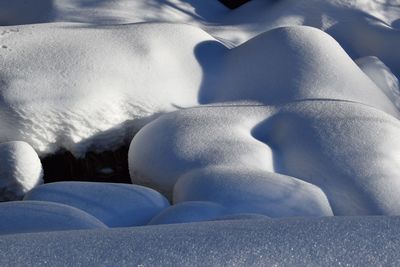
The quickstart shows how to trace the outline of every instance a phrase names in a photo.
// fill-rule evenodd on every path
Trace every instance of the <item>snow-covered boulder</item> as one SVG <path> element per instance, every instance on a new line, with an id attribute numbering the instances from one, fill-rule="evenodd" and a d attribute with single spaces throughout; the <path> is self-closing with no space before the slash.
<path id="1" fill-rule="evenodd" d="M 34 149 L 27 143 L 20 141 L 13 141 L 13 142 L 0 143 L 0 201 L 5 201 L 21 199 L 29 190 L 42 183 L 43 169 L 39 158 Z"/>
<path id="2" fill-rule="evenodd" d="M 110 227 L 121 227 L 143 225 L 147 224 L 153 217 L 169 206 L 167 199 L 159 193 L 151 189 L 142 186 L 126 184 L 79 182 L 58 182 L 43 185 L 32 190 L 25 196 L 24 200 L 35 200 L 53 202 L 64 204 L 80 209 L 92 215 Z"/>
<path id="3" fill-rule="evenodd" d="M 133 138 L 129 152 L 129 168 L 133 182 L 149 184 L 162 190 L 173 192 L 174 201 L 179 203 L 185 201 L 209 201 L 218 203 L 242 213 L 251 212 L 261 213 L 268 216 L 329 215 L 332 209 L 334 215 L 400 214 L 400 157 L 400 122 L 386 113 L 362 104 L 343 101 L 319 100 L 310 100 L 279 106 L 211 106 L 188 109 L 164 115 L 146 126 Z"/>
<path id="4" fill-rule="evenodd" d="M 69 206 L 50 202 L 38 201 L 18 201 L 12 202 L 0 203 L 0 212 L 1 216 L 0 225 L 0 235 L 8 234 L 23 233 L 44 232 L 70 230 L 87 229 L 96 229 L 107 228 L 104 224 L 94 217 L 79 209 Z"/>

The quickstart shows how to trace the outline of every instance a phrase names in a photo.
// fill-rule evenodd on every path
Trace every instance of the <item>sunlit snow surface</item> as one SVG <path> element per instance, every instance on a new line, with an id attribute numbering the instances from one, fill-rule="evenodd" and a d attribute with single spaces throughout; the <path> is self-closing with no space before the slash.
<path id="1" fill-rule="evenodd" d="M 66 183 L 39 186 L 29 192 L 23 202 L 0 203 L 0 265 L 207 265 L 330 265 L 334 264 L 373 265 L 399 264 L 399 219 L 388 215 L 400 215 L 400 88 L 400 2 L 363 0 L 253 0 L 232 12 L 215 0 L 86 0 L 0 0 L 0 157 L 0 186 L 6 199 L 18 199 L 41 182 L 42 170 L 37 154 L 43 157 L 64 149 L 79 157 L 90 151 L 112 150 L 130 143 L 129 168 L 132 181 L 158 190 L 170 198 L 172 206 L 160 193 L 139 186 L 106 184 Z M 101 230 L 40 233 L 32 232 L 105 228 Z M 331 215 L 386 215 L 381 217 L 336 217 Z M 112 229 L 106 227 L 146 225 L 152 226 Z"/>

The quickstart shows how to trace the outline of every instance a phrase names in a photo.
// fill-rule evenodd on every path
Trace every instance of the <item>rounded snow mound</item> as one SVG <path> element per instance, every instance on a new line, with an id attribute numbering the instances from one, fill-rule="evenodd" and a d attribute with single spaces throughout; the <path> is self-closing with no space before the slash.
<path id="1" fill-rule="evenodd" d="M 383 112 L 365 105 L 343 101 L 313 100 L 277 106 L 207 106 L 170 113 L 159 118 L 146 126 L 133 138 L 129 152 L 129 165 L 132 182 L 146 184 L 171 194 L 175 203 L 190 201 L 207 201 L 220 204 L 235 213 L 257 213 L 272 217 L 305 216 L 336 215 L 400 215 L 400 194 L 399 159 L 396 155 L 400 152 L 400 125 L 398 120 Z"/>
<path id="2" fill-rule="evenodd" d="M 42 185 L 31 191 L 25 196 L 24 200 L 30 200 L 54 202 L 71 206 L 82 210 L 92 215 L 101 221 L 109 227 L 122 227 L 144 225 L 148 223 L 150 219 L 169 206 L 167 199 L 157 192 L 151 189 L 137 185 L 105 183 L 75 182 L 60 182 Z"/>
<path id="3" fill-rule="evenodd" d="M 7 234 L 23 233 L 44 232 L 68 230 L 89 229 L 95 229 L 106 228 L 105 225 L 94 217 L 88 214 L 83 211 L 67 205 L 41 201 L 19 201 L 13 202 L 0 203 L 0 213 L 2 214 L 0 222 L 0 235 Z"/>
<path id="4" fill-rule="evenodd" d="M 137 24 L 99 27 L 69 23 L 2 27 L 0 55 L 0 118 L 2 126 L 0 133 L 0 140 L 22 140 L 31 144 L 40 155 L 51 153 L 63 147 L 78 156 L 83 155 L 88 150 L 106 150 L 130 141 L 135 131 L 153 116 L 188 106 L 198 105 L 198 95 L 202 80 L 202 70 L 194 51 L 199 43 L 215 40 L 201 29 L 190 26 L 173 24 Z M 207 61 L 214 47 L 197 56 Z M 222 49 L 222 44 L 216 49 Z"/>
<path id="5" fill-rule="evenodd" d="M 30 145 L 21 141 L 13 141 L 13 142 L 0 143 L 0 201 L 5 201 L 21 199 L 29 190 L 42 183 L 43 169 L 39 157 Z"/>

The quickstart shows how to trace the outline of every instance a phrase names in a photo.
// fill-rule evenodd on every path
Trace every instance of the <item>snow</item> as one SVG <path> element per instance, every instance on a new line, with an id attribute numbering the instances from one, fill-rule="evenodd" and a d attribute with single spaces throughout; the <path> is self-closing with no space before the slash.
<path id="1" fill-rule="evenodd" d="M 1 216 L 0 225 L 0 235 L 25 233 L 44 232 L 68 230 L 89 229 L 103 229 L 107 227 L 104 224 L 92 216 L 81 210 L 65 205 L 42 201 L 13 201 L 11 202 L 0 203 L 0 212 Z"/>
<path id="2" fill-rule="evenodd" d="M 0 91 L 0 117 L 4 126 L 0 132 L 0 140 L 12 140 L 16 138 L 28 142 L 42 156 L 55 152 L 61 148 L 68 150 L 77 156 L 82 156 L 89 150 L 101 151 L 110 150 L 130 141 L 133 135 L 145 122 L 158 114 L 184 107 L 198 105 L 198 91 L 202 78 L 201 67 L 192 51 L 200 43 L 214 39 L 200 29 L 184 25 L 162 24 L 141 24 L 101 27 L 89 27 L 78 24 L 63 23 L 20 26 L 16 27 L 2 27 L 1 45 L 6 45 L 7 49 L 0 49 L 0 74 L 1 78 Z"/>
<path id="3" fill-rule="evenodd" d="M 400 210 L 400 90 L 399 86 L 400 70 L 400 3 L 396 0 L 381 1 L 359 0 L 253 0 L 232 12 L 216 0 L 13 0 L 0 3 L 0 200 L 19 200 L 26 194 L 24 201 L 0 203 L 0 265 L 156 265 L 191 266 L 200 264 L 210 266 L 229 265 L 398 265 L 398 225 Z M 129 170 L 132 181 L 155 189 L 169 197 L 173 206 L 158 192 L 138 185 L 68 182 L 42 185 L 42 169 L 39 159 L 66 149 L 76 157 L 83 157 L 90 152 L 112 151 L 130 143 Z M 117 171 L 106 166 L 98 171 L 106 176 Z M 369 217 L 365 215 L 385 215 L 381 217 Z"/>
<path id="4" fill-rule="evenodd" d="M 400 213 L 399 182 L 400 124 L 397 119 L 379 110 L 360 103 L 332 100 L 308 100 L 279 106 L 230 105 L 197 107 L 167 114 L 148 124 L 134 137 L 129 150 L 129 165 L 132 182 L 149 185 L 173 195 L 174 203 L 181 203 L 185 201 L 211 201 L 222 205 L 236 213 L 260 213 L 271 217 L 306 216 L 347 215 L 395 215 Z"/>
<path id="5" fill-rule="evenodd" d="M 338 217 L 305 219 L 301 218 L 274 220 L 239 220 L 153 226 L 100 230 L 59 232 L 11 235 L 0 237 L 0 265 L 7 266 L 33 265 L 38 266 L 58 266 L 62 265 L 95 266 L 223 266 L 328 266 L 337 265 L 376 266 L 399 265 L 400 233 L 399 229 L 400 223 L 399 217 Z"/>
<path id="6" fill-rule="evenodd" d="M 124 184 L 84 182 L 60 182 L 42 185 L 32 190 L 25 196 L 24 200 L 47 201 L 68 205 L 84 211 L 92 215 L 109 227 L 122 227 L 144 225 L 148 223 L 150 219 L 169 206 L 167 199 L 157 192 L 148 188 L 136 185 Z"/>
<path id="7" fill-rule="evenodd" d="M 4 126 L 0 132 L 0 141 L 18 140 L 27 141 L 42 157 L 64 148 L 77 156 L 83 156 L 88 151 L 110 150 L 127 143 L 141 127 L 161 114 L 175 110 L 204 104 L 247 100 L 270 104 L 317 98 L 338 99 L 359 102 L 376 107 L 398 117 L 397 100 L 390 100 L 352 61 L 361 57 L 376 56 L 396 78 L 400 77 L 399 54 L 393 52 L 400 44 L 399 32 L 390 25 L 397 21 L 400 7 L 386 3 L 357 0 L 328 0 L 275 1 L 253 0 L 232 12 L 217 1 L 179 1 L 143 0 L 93 1 L 57 0 L 51 1 L 17 0 L 0 2 L 0 24 L 16 26 L 1 27 L 0 72 L 1 119 Z M 43 24 L 19 25 L 38 22 Z"/>
<path id="8" fill-rule="evenodd" d="M 37 154 L 29 144 L 21 141 L 4 142 L 0 144 L 0 201 L 7 201 L 20 199 L 30 190 L 43 182 L 42 175 L 43 177 L 43 171 L 41 163 Z"/>

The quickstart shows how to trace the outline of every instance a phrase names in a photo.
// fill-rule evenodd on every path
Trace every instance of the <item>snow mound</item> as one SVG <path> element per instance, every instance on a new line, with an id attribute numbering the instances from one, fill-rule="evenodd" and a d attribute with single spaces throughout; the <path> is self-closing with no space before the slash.
<path id="1" fill-rule="evenodd" d="M 278 104 L 307 99 L 334 99 L 358 102 L 370 105 L 398 117 L 398 111 L 390 100 L 355 64 L 334 39 L 317 29 L 302 26 L 278 28 L 262 34 L 238 47 L 230 50 L 201 29 L 185 25 L 150 23 L 110 26 L 91 26 L 73 23 L 57 23 L 3 28 L 0 53 L 0 118 L 4 127 L 0 132 L 0 140 L 22 140 L 28 142 L 42 156 L 64 148 L 77 156 L 83 156 L 89 150 L 98 152 L 112 149 L 129 142 L 136 131 L 161 114 L 202 104 L 235 101 L 251 101 L 266 104 Z"/>
<path id="2" fill-rule="evenodd" d="M 3 126 L 0 132 L 0 141 L 19 139 L 30 143 L 41 156 L 64 148 L 81 157 L 88 150 L 109 150 L 130 140 L 137 129 L 153 116 L 183 107 L 198 105 L 198 92 L 202 82 L 202 71 L 197 59 L 193 52 L 197 45 L 214 39 L 202 30 L 186 25 L 162 24 L 145 24 L 93 27 L 81 24 L 62 23 L 20 26 L 16 27 L 2 27 L 0 55 L 0 118 Z M 206 62 L 215 49 L 212 47 L 202 56 Z"/>
<path id="3" fill-rule="evenodd" d="M 153 266 L 274 266 L 331 266 L 335 265 L 378 266 L 394 266 L 399 265 L 398 251 L 400 250 L 400 217 L 379 217 L 354 217 L 302 218 L 275 220 L 242 220 L 195 223 L 84 231 L 74 231 L 0 236 L 0 266 L 40 265 L 57 266 L 61 265 L 88 266 L 130 266 L 134 265 Z"/>
<path id="4" fill-rule="evenodd" d="M 0 226 L 0 235 L 22 233 L 45 232 L 66 230 L 93 229 L 106 228 L 105 225 L 94 217 L 81 210 L 66 205 L 40 201 L 18 201 L 16 202 L 12 202 L 0 203 L 0 211 L 1 215 Z"/>
<path id="5" fill-rule="evenodd" d="M 400 215 L 400 179 L 399 175 L 400 131 L 400 122 L 386 113 L 362 104 L 343 101 L 313 100 L 278 106 L 248 106 L 244 105 L 208 106 L 179 111 L 164 115 L 146 126 L 133 138 L 129 152 L 129 166 L 132 181 L 149 185 L 172 194 L 176 204 L 186 201 L 209 201 L 218 203 L 239 213 L 258 213 L 273 217 L 330 215 L 332 210 L 334 215 Z"/>
<path id="6" fill-rule="evenodd" d="M 167 199 L 157 192 L 148 188 L 136 185 L 124 184 L 101 183 L 79 182 L 59 182 L 40 186 L 31 191 L 25 196 L 24 200 L 35 200 L 53 202 L 64 204 L 80 209 L 92 215 L 109 227 L 121 227 L 143 225 L 148 223 L 150 219 L 169 206 Z"/>
<path id="7" fill-rule="evenodd" d="M 41 163 L 38 156 L 32 147 L 27 143 L 20 141 L 13 141 L 13 142 L 0 143 L 0 201 L 5 201 L 21 199 L 27 192 L 39 184 L 43 183 L 42 177 L 43 175 L 43 171 Z"/>
<path id="8" fill-rule="evenodd" d="M 398 109 L 400 109 L 400 88 L 399 81 L 395 75 L 391 71 L 379 58 L 372 56 L 364 57 L 360 58 L 355 61 L 356 63 L 364 73 L 368 75 L 371 80 L 382 90 Z"/>

